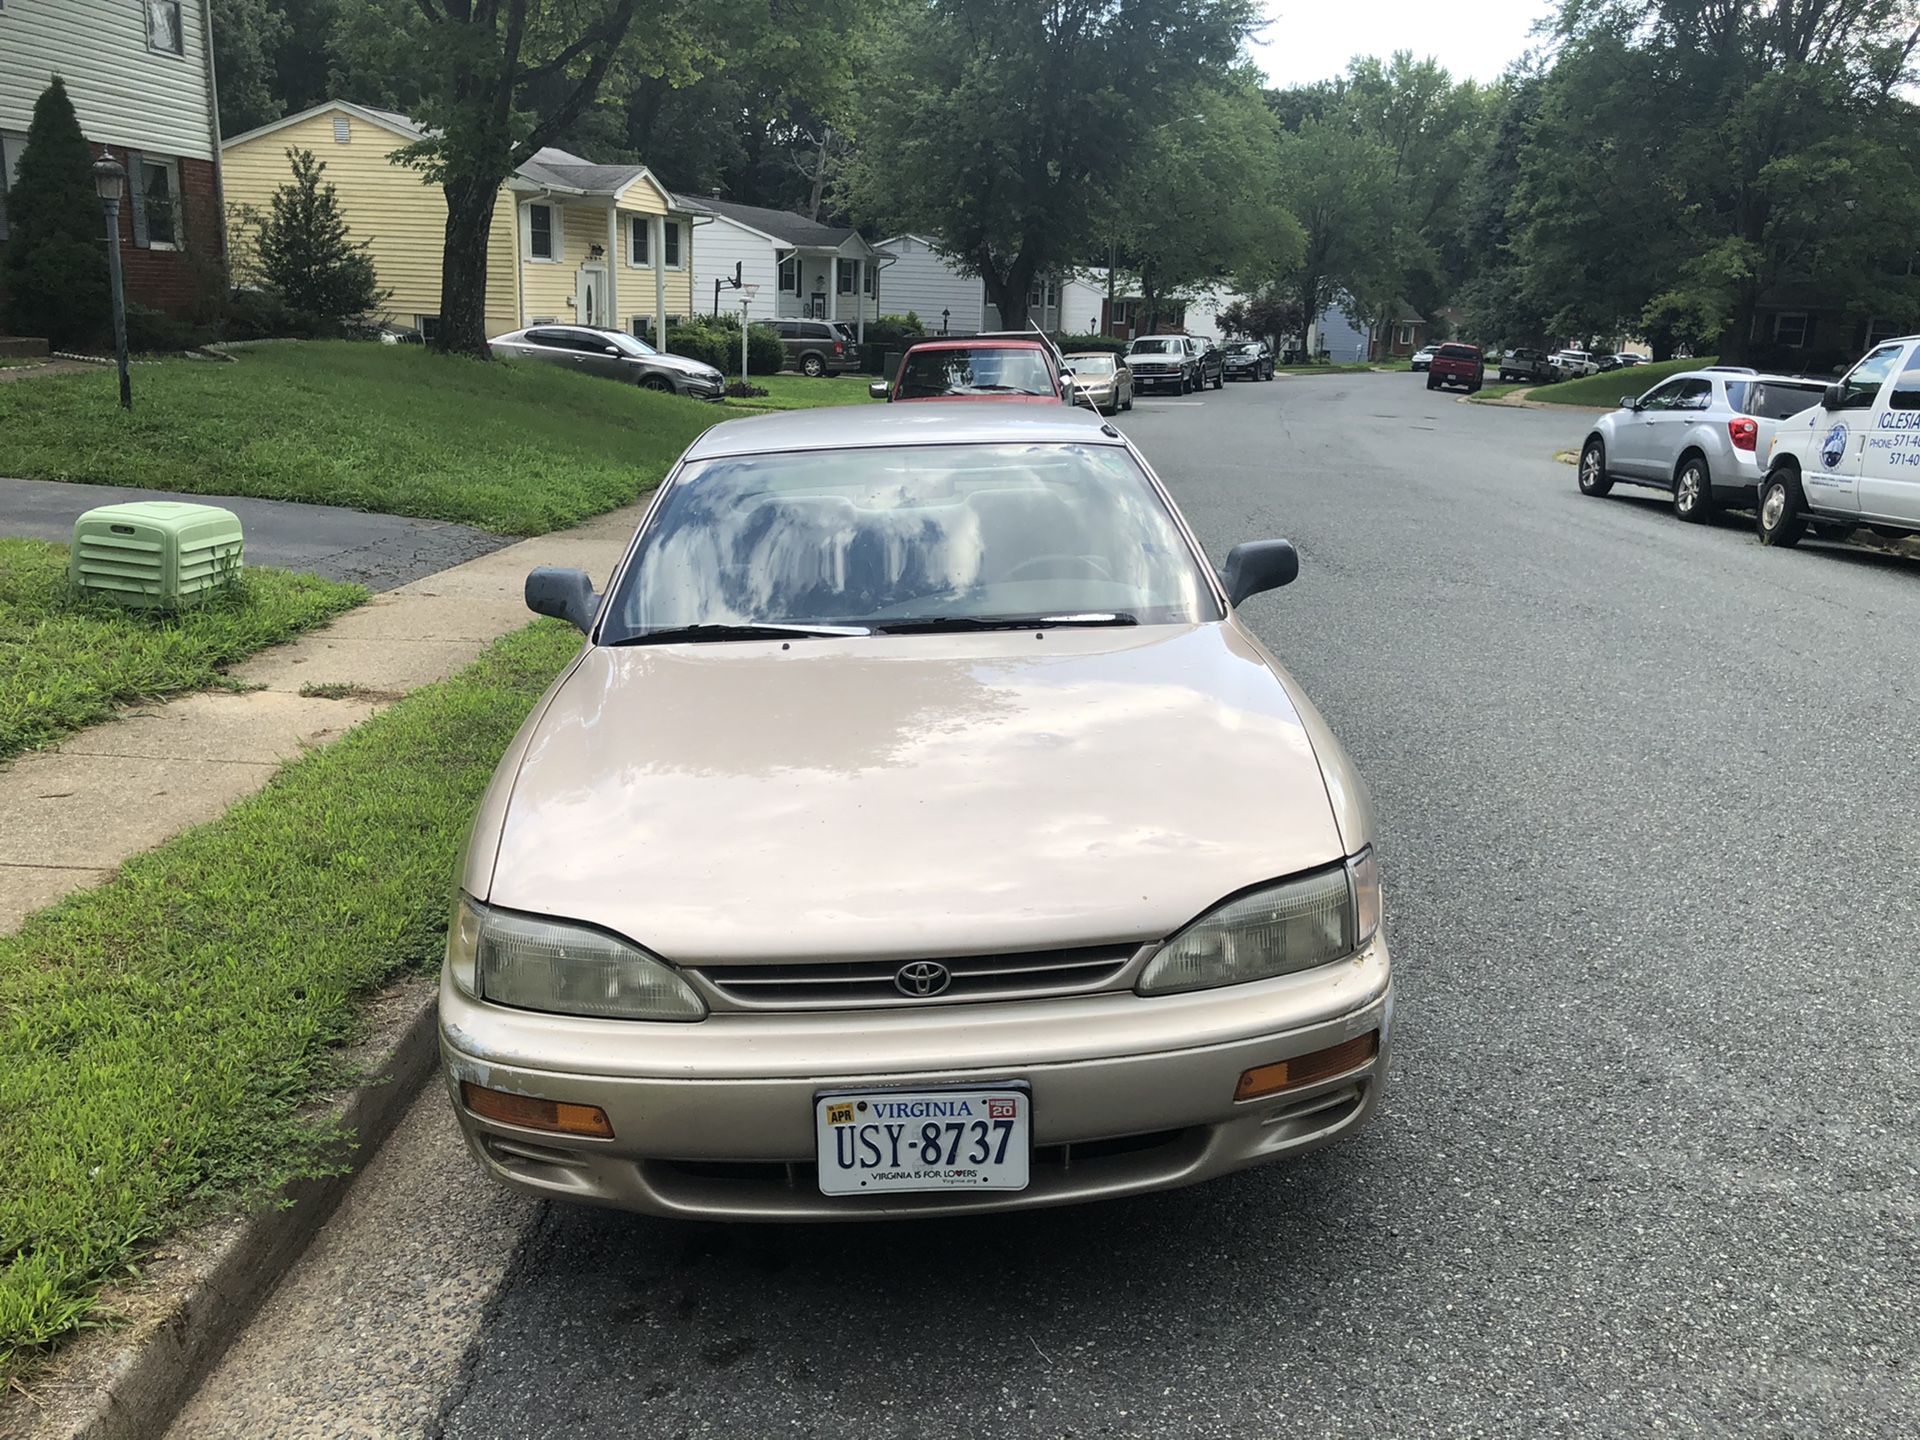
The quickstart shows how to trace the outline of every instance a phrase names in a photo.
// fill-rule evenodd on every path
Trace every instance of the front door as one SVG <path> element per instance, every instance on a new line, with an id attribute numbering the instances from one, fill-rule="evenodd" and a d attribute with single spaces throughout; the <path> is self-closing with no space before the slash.
<path id="1" fill-rule="evenodd" d="M 578 272 L 576 298 L 576 319 L 579 324 L 603 327 L 609 325 L 606 301 L 606 284 L 604 267 L 597 265 L 583 265 Z"/>
<path id="2" fill-rule="evenodd" d="M 817 291 L 812 293 L 809 303 L 808 315 L 813 318 L 823 320 L 827 318 L 827 295 L 823 292 Z"/>
<path id="3" fill-rule="evenodd" d="M 1859 479 L 1859 507 L 1863 517 L 1881 517 L 1905 524 L 1920 525 L 1920 348 L 1907 354 L 1879 408 L 1873 412 L 1872 428 L 1866 432 Z"/>

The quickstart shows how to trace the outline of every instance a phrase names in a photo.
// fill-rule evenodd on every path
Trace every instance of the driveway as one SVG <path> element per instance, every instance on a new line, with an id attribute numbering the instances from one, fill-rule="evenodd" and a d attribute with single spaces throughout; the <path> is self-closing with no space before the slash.
<path id="1" fill-rule="evenodd" d="M 404 518 L 311 504 L 0 478 L 0 536 L 68 542 L 76 517 L 92 507 L 141 500 L 173 500 L 222 506 L 234 512 L 242 522 L 248 564 L 319 574 L 330 579 L 361 584 L 376 592 L 389 590 L 513 543 L 513 538 L 447 522 Z"/>
<path id="2" fill-rule="evenodd" d="M 915 1225 L 752 1227 L 663 1222 L 497 1195 L 458 1146 L 437 1084 L 379 1164 L 429 1200 L 382 1206 L 371 1189 L 356 1261 L 297 1270 L 248 1337 L 255 1368 L 224 1371 L 186 1435 L 243 1434 L 266 1392 L 347 1424 L 371 1371 L 339 1357 L 365 1343 L 389 1373 L 379 1432 L 475 1439 L 534 1436 L 1030 1437 L 1912 1435 L 1920 1432 L 1920 1289 L 1919 988 L 1909 963 L 1920 918 L 1920 832 L 1902 788 L 1920 721 L 1920 564 L 1856 551 L 1762 551 L 1745 526 L 1685 527 L 1656 498 L 1583 499 L 1554 452 L 1577 446 L 1584 416 L 1460 404 L 1400 374 L 1327 377 L 1140 404 L 1119 422 L 1159 466 L 1216 558 L 1239 539 L 1285 534 L 1300 545 L 1302 578 L 1244 612 L 1325 711 L 1373 786 L 1400 994 L 1391 1090 L 1374 1127 L 1334 1150 L 1180 1192 L 1061 1211 Z"/>

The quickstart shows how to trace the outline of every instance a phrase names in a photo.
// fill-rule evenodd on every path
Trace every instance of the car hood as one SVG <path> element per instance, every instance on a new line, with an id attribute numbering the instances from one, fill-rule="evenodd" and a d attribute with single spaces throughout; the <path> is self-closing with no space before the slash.
<path id="1" fill-rule="evenodd" d="M 668 369 L 678 373 L 692 374 L 705 376 L 721 374 L 714 367 L 694 359 L 664 352 L 657 352 L 652 355 L 643 357 L 635 356 L 629 357 L 634 363 L 657 368 Z"/>
<path id="2" fill-rule="evenodd" d="M 1281 677 L 1231 624 L 803 641 L 589 649 L 532 728 L 505 809 L 488 896 L 497 906 L 591 922 L 680 962 L 985 953 L 1162 938 L 1240 888 L 1338 859 L 1343 846 L 1310 734 Z"/>

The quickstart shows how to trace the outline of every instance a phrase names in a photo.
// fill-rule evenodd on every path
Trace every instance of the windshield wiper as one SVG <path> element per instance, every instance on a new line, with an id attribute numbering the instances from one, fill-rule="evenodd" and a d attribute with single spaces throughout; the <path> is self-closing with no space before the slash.
<path id="1" fill-rule="evenodd" d="M 859 637 L 874 633 L 870 627 L 855 625 L 810 625 L 767 623 L 696 623 L 688 625 L 638 633 L 606 642 L 609 646 L 785 639 L 797 637 L 809 638 Z"/>
<path id="2" fill-rule="evenodd" d="M 1135 615 L 1123 612 L 1075 612 L 1056 614 L 1020 616 L 938 616 L 880 624 L 876 629 L 878 633 L 892 635 L 976 631 L 1020 630 L 1070 627 L 1134 626 L 1140 623 Z"/>

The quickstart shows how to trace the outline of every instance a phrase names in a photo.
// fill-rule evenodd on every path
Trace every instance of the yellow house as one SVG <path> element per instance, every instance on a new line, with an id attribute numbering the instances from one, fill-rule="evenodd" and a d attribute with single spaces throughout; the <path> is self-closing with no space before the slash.
<path id="1" fill-rule="evenodd" d="M 643 164 L 599 165 L 551 147 L 537 152 L 501 189 L 490 236 L 485 314 L 489 336 L 537 323 L 570 322 L 612 326 L 650 335 L 663 314 L 669 329 L 692 312 L 692 233 L 697 213 L 676 201 Z M 340 209 L 355 240 L 366 240 L 392 318 L 431 337 L 439 316 L 446 209 L 439 187 L 390 158 L 394 151 L 426 134 L 401 114 L 336 100 L 227 140 L 221 147 L 228 207 L 268 210 L 273 193 L 291 179 L 288 149 L 311 150 L 325 165 L 324 180 L 336 188 Z M 246 226 L 233 231 L 236 264 L 245 272 Z"/>

